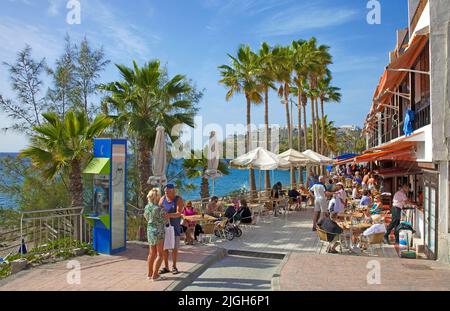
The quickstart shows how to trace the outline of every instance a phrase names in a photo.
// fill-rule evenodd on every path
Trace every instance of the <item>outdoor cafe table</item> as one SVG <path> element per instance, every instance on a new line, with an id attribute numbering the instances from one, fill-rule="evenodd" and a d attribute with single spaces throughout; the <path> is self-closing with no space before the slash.
<path id="1" fill-rule="evenodd" d="M 204 214 L 206 215 L 197 215 L 187 216 L 183 216 L 184 219 L 191 222 L 196 222 L 200 223 L 213 222 L 218 220 L 218 219 L 212 216 L 208 215 Z"/>
<path id="2" fill-rule="evenodd" d="M 348 248 L 352 251 L 354 245 L 353 244 L 353 237 L 361 235 L 364 231 L 371 227 L 371 224 L 362 222 L 360 223 L 354 224 L 353 225 L 351 221 L 346 221 L 342 222 L 338 222 L 338 225 L 345 231 L 343 232 L 348 232 L 350 233 L 349 240 L 349 246 Z"/>

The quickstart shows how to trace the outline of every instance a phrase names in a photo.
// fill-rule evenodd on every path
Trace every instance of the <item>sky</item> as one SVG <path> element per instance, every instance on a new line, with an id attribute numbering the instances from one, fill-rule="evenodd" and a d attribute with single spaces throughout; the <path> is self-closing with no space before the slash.
<path id="1" fill-rule="evenodd" d="M 220 125 L 244 123 L 246 110 L 244 96 L 236 95 L 229 103 L 225 99 L 226 89 L 218 83 L 220 76 L 218 66 L 229 63 L 227 53 L 235 54 L 240 44 L 248 44 L 255 50 L 263 43 L 288 45 L 294 40 L 317 37 L 319 44 L 330 45 L 334 63 L 331 67 L 334 85 L 341 88 L 343 102 L 326 104 L 326 112 L 336 125 L 362 125 L 369 109 L 375 88 L 382 73 L 389 61 L 388 52 L 394 48 L 396 41 L 395 30 L 407 27 L 407 0 L 381 0 L 381 24 L 367 24 L 368 0 L 167 0 L 80 0 L 81 14 L 81 24 L 69 25 L 66 20 L 68 0 L 1 0 L 0 21 L 0 62 L 13 63 L 17 52 L 27 44 L 31 46 L 34 59 L 44 58 L 51 67 L 63 51 L 65 34 L 69 34 L 74 42 L 79 42 L 84 36 L 97 48 L 102 47 L 111 63 L 102 74 L 101 83 L 118 80 L 119 76 L 114 64 L 130 65 L 134 59 L 140 64 L 157 58 L 167 66 L 170 75 L 184 74 L 194 81 L 199 89 L 205 92 L 199 105 L 203 126 L 214 122 Z M 15 152 L 26 146 L 28 140 L 19 133 L 0 133 L 0 152 Z M 284 108 L 276 94 L 270 94 L 270 123 L 286 125 Z M 5 66 L 0 65 L 0 94 L 14 98 Z M 252 123 L 263 124 L 264 110 L 262 105 L 252 107 Z M 0 128 L 7 127 L 12 121 L 4 114 L 0 114 Z"/>

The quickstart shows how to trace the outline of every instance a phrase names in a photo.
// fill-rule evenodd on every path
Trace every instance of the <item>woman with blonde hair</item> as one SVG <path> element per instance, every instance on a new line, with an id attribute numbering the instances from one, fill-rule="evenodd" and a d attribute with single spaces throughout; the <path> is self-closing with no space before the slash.
<path id="1" fill-rule="evenodd" d="M 167 222 L 167 216 L 163 208 L 158 205 L 161 195 L 159 188 L 155 188 L 149 191 L 147 198 L 149 202 L 145 208 L 144 216 L 147 221 L 147 236 L 149 245 L 148 266 L 148 279 L 155 281 L 163 279 L 158 272 L 161 266 L 163 259 L 163 252 L 165 233 L 165 226 Z"/>

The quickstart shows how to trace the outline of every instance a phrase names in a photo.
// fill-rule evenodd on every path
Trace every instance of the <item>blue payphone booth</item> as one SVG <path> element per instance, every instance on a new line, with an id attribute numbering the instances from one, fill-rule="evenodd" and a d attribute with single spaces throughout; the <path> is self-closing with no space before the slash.
<path id="1" fill-rule="evenodd" d="M 126 178 L 127 156 L 127 141 L 122 139 L 94 139 L 94 158 L 88 165 L 83 173 L 93 175 L 93 203 L 92 210 L 86 215 L 86 219 L 90 222 L 93 227 L 93 247 L 97 252 L 105 254 L 115 254 L 126 250 Z"/>

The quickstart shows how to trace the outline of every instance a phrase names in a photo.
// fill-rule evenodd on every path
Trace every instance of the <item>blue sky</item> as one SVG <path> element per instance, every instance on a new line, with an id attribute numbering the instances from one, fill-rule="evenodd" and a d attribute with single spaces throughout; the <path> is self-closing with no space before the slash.
<path id="1" fill-rule="evenodd" d="M 293 40 L 317 37 L 319 42 L 330 46 L 335 61 L 331 68 L 334 76 L 334 84 L 342 89 L 343 97 L 341 104 L 331 104 L 326 107 L 328 116 L 338 125 L 350 124 L 361 125 L 368 110 L 378 80 L 388 62 L 388 53 L 395 45 L 395 30 L 407 26 L 407 0 L 380 0 L 382 9 L 382 20 L 380 25 L 370 25 L 366 22 L 367 0 L 182 0 L 159 1 L 155 0 L 81 0 L 81 25 L 67 25 L 66 20 L 66 0 L 3 0 L 0 16 L 0 61 L 13 62 L 17 51 L 28 44 L 33 48 L 33 55 L 37 58 L 45 57 L 51 66 L 62 51 L 65 33 L 69 33 L 74 40 L 78 41 L 84 36 L 97 47 L 103 46 L 107 56 L 112 62 L 102 76 L 104 82 L 119 79 L 114 63 L 131 64 L 133 58 L 141 64 L 156 57 L 167 65 L 170 74 L 182 73 L 194 80 L 200 89 L 206 89 L 200 105 L 203 123 L 233 124 L 245 122 L 245 105 L 243 96 L 237 96 L 230 102 L 225 102 L 225 89 L 217 82 L 220 78 L 217 66 L 228 63 L 227 53 L 234 53 L 240 44 L 248 43 L 256 50 L 264 40 L 272 44 L 288 44 Z M 1 133 L 0 152 L 16 151 L 26 145 L 26 138 L 18 134 Z M 284 108 L 275 94 L 271 94 L 270 104 L 270 123 L 285 125 Z M 0 93 L 10 95 L 8 76 L 4 66 L 0 66 Z M 263 124 L 263 107 L 253 107 L 253 123 Z M 7 126 L 10 122 L 5 115 L 0 115 L 1 127 Z"/>

